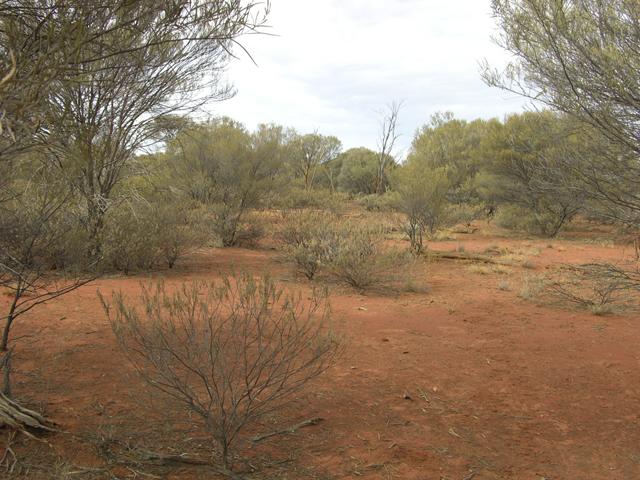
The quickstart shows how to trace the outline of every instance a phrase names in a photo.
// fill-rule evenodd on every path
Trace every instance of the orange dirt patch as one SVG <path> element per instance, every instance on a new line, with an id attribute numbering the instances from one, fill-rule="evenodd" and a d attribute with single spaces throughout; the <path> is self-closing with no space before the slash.
<path id="1" fill-rule="evenodd" d="M 258 448 L 243 448 L 243 458 L 285 461 L 293 453 L 289 474 L 276 478 L 467 479 L 598 479 L 607 480 L 640 478 L 640 320 L 632 315 L 597 317 L 589 313 L 539 305 L 517 298 L 520 277 L 530 271 L 516 264 L 508 275 L 470 273 L 466 262 L 443 260 L 426 264 L 424 274 L 431 292 L 387 297 L 363 295 L 335 286 L 332 301 L 336 329 L 348 339 L 343 359 L 308 389 L 279 420 L 285 427 L 316 416 L 326 421 L 293 434 L 273 437 Z M 40 309 L 19 320 L 13 333 L 16 338 L 37 331 L 37 336 L 20 340 L 16 348 L 15 394 L 32 405 L 39 406 L 68 432 L 47 437 L 57 453 L 69 464 L 98 467 L 105 464 L 85 435 L 136 442 L 150 437 L 177 449 L 207 442 L 196 422 L 177 422 L 177 411 L 166 419 L 157 413 L 161 397 L 152 397 L 120 353 L 95 292 L 117 289 L 135 297 L 141 281 L 162 276 L 171 284 L 197 278 L 214 278 L 231 271 L 269 272 L 293 288 L 308 288 L 309 283 L 294 277 L 275 251 L 216 249 L 194 254 L 174 270 L 145 276 L 104 278 Z M 629 249 L 568 241 L 515 240 L 474 234 L 430 245 L 431 249 L 452 250 L 463 244 L 466 252 L 482 253 L 490 246 L 529 251 L 535 272 L 566 262 L 621 261 Z M 216 478 L 194 467 L 177 467 L 162 473 L 170 478 Z M 263 433 L 278 429 L 269 420 L 254 429 Z M 509 290 L 497 288 L 504 279 L 514 286 Z M 133 478 L 132 473 L 123 469 L 122 478 Z"/>

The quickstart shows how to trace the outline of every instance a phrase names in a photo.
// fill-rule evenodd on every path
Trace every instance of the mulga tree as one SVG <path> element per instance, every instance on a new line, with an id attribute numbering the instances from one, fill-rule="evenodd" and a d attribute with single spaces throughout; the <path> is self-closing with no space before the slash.
<path id="1" fill-rule="evenodd" d="M 75 15 L 85 30 L 91 33 L 114 29 L 114 34 L 104 34 L 100 42 L 90 43 L 76 54 L 82 75 L 75 81 L 62 83 L 48 96 L 51 106 L 45 119 L 48 125 L 64 128 L 65 135 L 48 146 L 57 160 L 56 164 L 73 186 L 84 206 L 86 228 L 92 241 L 89 253 L 93 257 L 100 253 L 100 239 L 106 213 L 114 202 L 114 190 L 124 177 L 131 173 L 131 162 L 137 152 L 159 140 L 163 117 L 179 113 L 184 115 L 192 113 L 207 103 L 228 98 L 233 94 L 232 88 L 223 82 L 221 75 L 240 36 L 259 27 L 264 18 L 258 12 L 254 4 L 231 0 L 171 2 L 162 4 L 140 0 L 120 5 L 115 9 L 108 6 L 96 9 L 90 2 L 78 1 L 68 2 L 68 8 L 55 12 L 60 16 Z M 82 66 L 90 63 L 85 73 Z"/>
<path id="2" fill-rule="evenodd" d="M 286 132 L 282 127 L 274 125 L 261 125 L 252 134 L 240 123 L 228 118 L 219 118 L 198 125 L 181 133 L 168 143 L 166 155 L 167 164 L 172 170 L 171 175 L 175 186 L 193 199 L 212 208 L 215 215 L 215 228 L 225 246 L 237 244 L 239 229 L 248 211 L 261 205 L 277 190 L 283 178 L 282 172 L 286 151 Z"/>
<path id="3" fill-rule="evenodd" d="M 553 237 L 584 207 L 585 195 L 577 186 L 577 179 L 569 173 L 561 169 L 568 156 L 580 152 L 580 162 L 593 154 L 584 145 L 584 138 L 579 128 L 574 128 L 575 123 L 564 116 L 547 111 L 510 115 L 502 125 L 496 125 L 484 139 L 483 148 L 486 155 L 481 173 L 476 180 L 476 188 L 488 203 L 511 207 L 511 227 L 526 229 L 537 234 Z"/>
<path id="4" fill-rule="evenodd" d="M 342 149 L 342 145 L 339 139 L 333 136 L 326 136 L 315 132 L 310 134 L 300 135 L 293 139 L 291 143 L 291 159 L 296 176 L 301 179 L 305 190 L 308 190 L 314 186 L 317 177 L 323 167 L 328 165 L 339 155 Z"/>
<path id="5" fill-rule="evenodd" d="M 378 153 L 363 147 L 349 149 L 338 157 L 341 164 L 340 172 L 337 178 L 337 187 L 342 191 L 353 194 L 377 194 L 379 181 L 378 177 L 379 157 Z M 385 160 L 385 174 L 382 183 L 383 189 L 386 190 L 389 184 L 389 176 L 396 163 L 392 157 Z"/>
<path id="6" fill-rule="evenodd" d="M 581 190 L 600 203 L 609 216 L 637 228 L 640 224 L 640 190 L 637 185 L 640 174 L 640 100 L 637 93 L 640 80 L 640 29 L 637 22 L 640 17 L 640 2 L 624 0 L 588 0 L 572 1 L 550 0 L 492 0 L 492 8 L 501 31 L 496 41 L 514 56 L 514 60 L 503 72 L 486 67 L 483 78 L 491 85 L 517 93 L 565 113 L 589 126 L 590 132 L 586 137 L 598 152 L 587 160 L 587 165 L 577 162 L 579 155 L 566 155 L 557 172 L 571 170 L 581 181 Z"/>

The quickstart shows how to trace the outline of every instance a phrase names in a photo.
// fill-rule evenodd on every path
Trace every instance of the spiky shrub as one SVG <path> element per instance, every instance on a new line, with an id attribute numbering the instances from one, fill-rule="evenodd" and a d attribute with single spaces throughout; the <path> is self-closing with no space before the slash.
<path id="1" fill-rule="evenodd" d="M 205 429 L 219 446 L 222 462 L 226 468 L 232 468 L 231 451 L 243 429 L 265 415 L 283 406 L 292 396 L 331 365 L 340 351 L 340 341 L 328 330 L 329 306 L 326 293 L 314 292 L 309 302 L 303 303 L 300 296 L 285 292 L 269 278 L 255 280 L 247 274 L 224 279 L 218 283 L 195 282 L 183 285 L 171 294 L 162 282 L 143 287 L 141 297 L 142 309 L 137 308 L 120 293 L 114 293 L 110 302 L 100 297 L 121 348 L 140 374 L 149 384 L 182 403 L 187 413 L 199 415 Z"/>

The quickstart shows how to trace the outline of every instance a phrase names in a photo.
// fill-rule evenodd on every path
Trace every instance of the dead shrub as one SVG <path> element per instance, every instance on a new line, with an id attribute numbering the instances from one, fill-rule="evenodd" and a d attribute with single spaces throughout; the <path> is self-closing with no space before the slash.
<path id="1" fill-rule="evenodd" d="M 231 450 L 245 428 L 264 416 L 283 406 L 297 392 L 331 365 L 340 351 L 340 341 L 327 330 L 330 310 L 326 294 L 314 292 L 309 303 L 303 305 L 300 295 L 286 293 L 269 278 L 255 280 L 245 274 L 213 283 L 196 282 L 182 285 L 175 293 L 169 293 L 163 283 L 143 287 L 141 297 L 142 309 L 136 308 L 119 293 L 114 293 L 110 303 L 101 295 L 101 300 L 121 348 L 140 374 L 150 385 L 182 403 L 188 413 L 200 417 L 204 427 L 218 445 L 225 468 L 232 468 Z"/>
<path id="2" fill-rule="evenodd" d="M 638 308 L 638 291 L 640 291 L 640 275 L 636 272 L 623 270 L 616 266 L 605 264 L 586 264 L 576 266 L 572 265 L 563 266 L 548 287 L 550 293 L 557 299 L 589 310 L 596 315 L 601 315 L 612 313 L 618 309 Z"/>

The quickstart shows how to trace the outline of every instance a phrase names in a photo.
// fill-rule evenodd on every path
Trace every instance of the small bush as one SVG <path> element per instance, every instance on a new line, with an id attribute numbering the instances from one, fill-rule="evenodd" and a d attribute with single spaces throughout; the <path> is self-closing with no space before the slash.
<path id="1" fill-rule="evenodd" d="M 528 300 L 534 300 L 538 298 L 545 290 L 547 286 L 547 280 L 545 276 L 539 275 L 524 275 L 520 292 L 518 297 Z"/>
<path id="2" fill-rule="evenodd" d="M 108 270 L 114 269 L 127 274 L 137 270 L 147 270 L 163 264 L 171 269 L 180 257 L 206 242 L 207 233 L 200 221 L 187 205 L 178 201 L 150 203 L 142 199 L 135 199 L 109 212 L 107 216 L 102 241 L 102 267 Z"/>
<path id="3" fill-rule="evenodd" d="M 330 267 L 332 274 L 338 279 L 359 290 L 375 287 L 382 288 L 390 288 L 401 279 L 407 276 L 410 263 L 414 262 L 414 258 L 410 253 L 393 250 L 384 249 L 382 245 L 382 236 L 380 231 L 357 223 L 351 223 L 344 226 L 341 232 L 335 255 L 331 258 Z"/>
<path id="4" fill-rule="evenodd" d="M 319 209 L 337 213 L 343 212 L 348 204 L 349 198 L 347 194 L 340 192 L 334 192 L 324 189 L 311 189 L 307 190 L 302 188 L 294 187 L 282 195 L 274 202 L 274 206 L 283 209 Z"/>
<path id="5" fill-rule="evenodd" d="M 153 208 L 145 202 L 137 202 L 123 205 L 119 208 L 113 208 L 106 217 L 102 240 L 102 266 L 108 270 L 116 270 L 128 274 L 136 270 L 146 270 L 156 266 L 160 256 L 157 248 L 158 232 L 158 227 L 153 214 Z"/>
<path id="6" fill-rule="evenodd" d="M 285 245 L 285 249 L 289 258 L 295 263 L 297 270 L 311 281 L 322 267 L 328 265 L 337 251 L 340 233 L 337 224 L 337 217 L 322 211 L 294 211 L 287 216 L 285 223 L 278 236 Z"/>
<path id="7" fill-rule="evenodd" d="M 368 211 L 375 212 L 390 212 L 396 210 L 400 201 L 397 192 L 387 192 L 381 195 L 373 194 L 367 195 L 363 195 L 356 197 L 356 202 Z"/>
<path id="8" fill-rule="evenodd" d="M 496 215 L 495 220 L 497 225 L 506 229 L 524 232 L 534 235 L 546 237 L 555 237 L 561 229 L 569 220 L 552 211 L 543 211 L 537 212 L 517 206 L 511 205 L 506 205 L 501 207 Z"/>
<path id="9" fill-rule="evenodd" d="M 143 288 L 141 297 L 142 309 L 137 309 L 119 293 L 115 293 L 110 301 L 100 296 L 103 305 L 122 350 L 148 384 L 183 404 L 189 422 L 198 417 L 204 428 L 218 446 L 224 467 L 232 470 L 232 448 L 246 428 L 281 407 L 297 392 L 332 365 L 341 349 L 339 340 L 327 330 L 329 307 L 326 295 L 314 293 L 310 302 L 302 303 L 300 295 L 287 294 L 270 279 L 255 280 L 247 275 L 224 280 L 218 284 L 197 282 L 186 284 L 174 293 L 169 293 L 162 283 Z"/>

